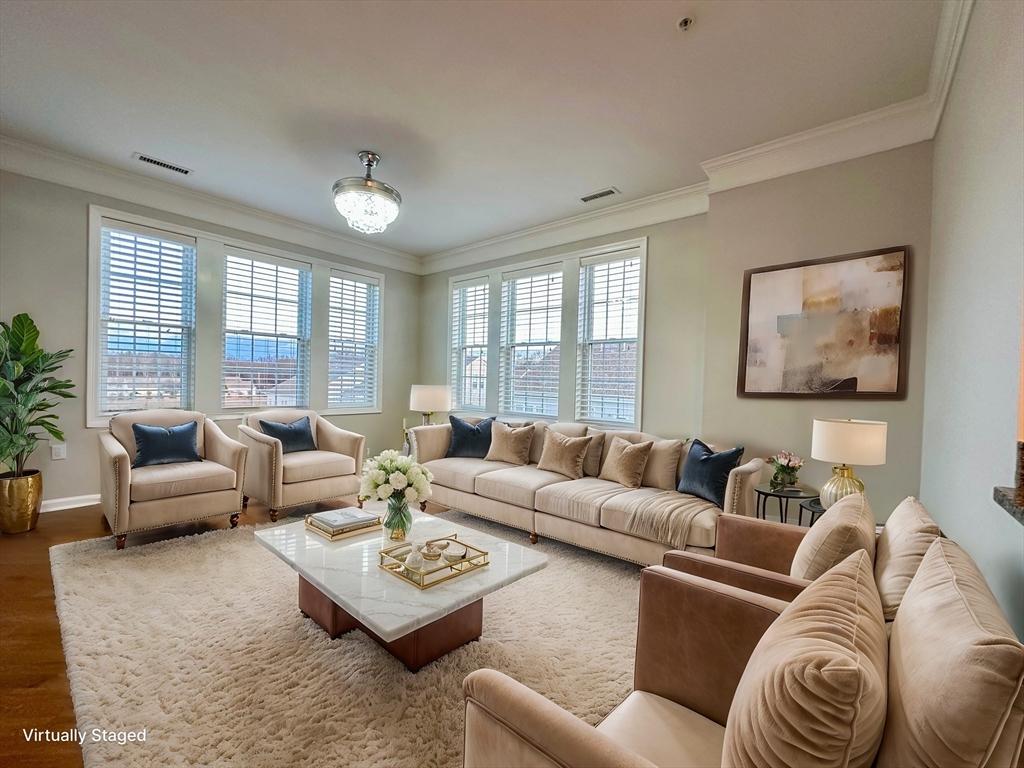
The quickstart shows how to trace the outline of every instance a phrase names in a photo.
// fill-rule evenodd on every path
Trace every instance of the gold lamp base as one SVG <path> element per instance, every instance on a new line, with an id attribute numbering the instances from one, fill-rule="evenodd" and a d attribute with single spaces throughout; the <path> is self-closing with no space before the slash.
<path id="1" fill-rule="evenodd" d="M 827 509 L 842 497 L 852 494 L 865 492 L 865 486 L 861 480 L 853 476 L 852 467 L 845 464 L 833 467 L 833 475 L 823 486 L 820 492 L 819 501 L 823 508 Z"/>

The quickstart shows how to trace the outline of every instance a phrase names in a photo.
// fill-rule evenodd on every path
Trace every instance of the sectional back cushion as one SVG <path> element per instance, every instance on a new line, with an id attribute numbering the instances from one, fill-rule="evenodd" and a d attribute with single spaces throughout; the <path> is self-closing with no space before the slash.
<path id="1" fill-rule="evenodd" d="M 567 437 L 558 431 L 548 427 L 545 433 L 545 440 L 543 453 L 537 468 L 541 470 L 550 471 L 565 476 L 572 480 L 583 478 L 584 474 L 583 470 L 586 454 L 593 440 L 593 437 Z"/>
<path id="2" fill-rule="evenodd" d="M 875 551 L 875 522 L 873 514 L 864 494 L 852 494 L 838 500 L 820 517 L 803 538 L 793 558 L 790 575 L 796 578 L 814 580 L 859 549 L 865 550 L 873 563 Z"/>
<path id="3" fill-rule="evenodd" d="M 185 424 L 167 427 L 146 425 L 133 422 L 132 427 L 137 455 L 131 467 L 140 467 L 174 463 L 202 462 L 197 445 L 198 421 L 192 421 Z"/>
<path id="4" fill-rule="evenodd" d="M 610 450 L 612 438 L 616 436 L 632 444 L 653 442 L 645 467 L 640 486 L 669 490 L 676 490 L 683 442 L 678 440 L 664 439 L 647 433 L 630 431 L 616 431 L 600 432 L 591 428 L 587 433 L 591 435 L 602 435 L 604 445 L 596 447 L 604 449 L 595 451 L 594 446 L 588 455 L 586 473 L 590 476 L 598 477 Z"/>
<path id="5" fill-rule="evenodd" d="M 931 545 L 941 534 L 939 529 L 924 507 L 916 498 L 909 496 L 897 506 L 886 522 L 876 544 L 875 571 L 876 581 L 882 601 L 884 615 L 887 620 L 893 620 L 903 596 L 910 584 L 925 554 Z"/>
<path id="6" fill-rule="evenodd" d="M 498 421 L 493 421 L 491 429 L 491 444 L 486 456 L 486 460 L 504 462 L 517 465 L 528 464 L 531 445 L 535 430 L 533 425 L 513 427 Z"/>
<path id="7" fill-rule="evenodd" d="M 280 440 L 282 444 L 282 452 L 287 453 L 318 450 L 313 435 L 311 420 L 307 415 L 290 423 L 284 423 L 259 419 L 260 430 L 266 435 Z"/>
<path id="8" fill-rule="evenodd" d="M 882 740 L 887 700 L 887 637 L 870 556 L 862 550 L 851 555 L 799 594 L 762 636 L 750 658 L 737 687 L 727 720 L 722 766 L 829 766 L 858 768 L 871 766 Z"/>
<path id="9" fill-rule="evenodd" d="M 712 448 L 699 440 L 693 440 L 678 486 L 678 492 L 699 497 L 712 502 L 724 510 L 725 496 L 729 475 L 732 470 L 739 466 L 744 450 L 742 446 L 716 453 Z"/>
<path id="10" fill-rule="evenodd" d="M 491 429 L 494 419 L 490 418 L 484 419 L 475 424 L 451 415 L 449 419 L 452 429 L 451 439 L 446 458 L 485 458 L 490 448 L 491 440 Z"/>
<path id="11" fill-rule="evenodd" d="M 913 766 L 1010 766 L 1018 764 L 1024 716 L 1024 646 L 1016 638 L 1001 609 L 972 559 L 954 542 L 938 537 L 930 546 L 904 596 L 892 626 L 889 666 L 889 703 L 884 736 L 878 758 L 878 768 Z"/>
<path id="12" fill-rule="evenodd" d="M 654 443 L 650 441 L 633 444 L 619 436 L 611 436 L 611 444 L 602 465 L 599 478 L 605 480 L 618 483 L 628 488 L 640 488 L 645 468 Z"/>

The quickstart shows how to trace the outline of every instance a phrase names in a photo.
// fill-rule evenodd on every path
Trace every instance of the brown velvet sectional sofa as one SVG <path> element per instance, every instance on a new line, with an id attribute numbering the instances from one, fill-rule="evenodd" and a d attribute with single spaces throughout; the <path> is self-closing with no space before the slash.
<path id="1" fill-rule="evenodd" d="M 445 458 L 451 441 L 451 425 L 445 424 L 415 427 L 408 430 L 413 457 L 434 474 L 432 502 L 530 532 L 533 542 L 541 535 L 644 565 L 659 564 L 667 550 L 683 550 L 712 554 L 715 546 L 719 515 L 754 515 L 753 487 L 757 484 L 765 462 L 755 458 L 730 472 L 724 510 L 709 501 L 676 491 L 691 443 L 687 441 L 668 440 L 642 432 L 601 430 L 585 424 L 536 422 L 528 464 L 520 466 L 477 458 Z M 654 441 L 640 488 L 632 489 L 598 477 L 613 435 L 633 443 Z M 556 473 L 538 469 L 546 430 L 553 430 L 569 437 L 596 436 L 585 459 L 583 479 L 574 480 Z"/>

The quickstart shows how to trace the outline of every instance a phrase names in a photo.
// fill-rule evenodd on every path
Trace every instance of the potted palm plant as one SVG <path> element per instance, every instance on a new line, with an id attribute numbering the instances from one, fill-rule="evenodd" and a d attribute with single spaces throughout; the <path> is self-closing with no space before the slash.
<path id="1" fill-rule="evenodd" d="M 74 385 L 70 380 L 60 380 L 53 375 L 72 351 L 45 352 L 38 344 L 39 330 L 29 316 L 23 313 L 14 317 L 10 324 L 0 321 L 0 461 L 9 471 L 0 473 L 0 529 L 4 533 L 19 533 L 35 529 L 42 501 L 42 478 L 40 470 L 26 469 L 26 463 L 45 433 L 56 440 L 64 441 L 63 432 L 56 427 L 57 415 L 51 411 L 61 399 L 76 397 L 70 391 Z"/>

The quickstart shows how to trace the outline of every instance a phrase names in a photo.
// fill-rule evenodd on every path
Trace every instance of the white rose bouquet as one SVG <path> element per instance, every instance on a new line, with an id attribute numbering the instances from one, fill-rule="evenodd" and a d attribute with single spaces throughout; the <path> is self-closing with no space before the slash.
<path id="1" fill-rule="evenodd" d="M 363 464 L 359 500 L 383 500 L 388 502 L 388 511 L 383 523 L 392 533 L 392 539 L 402 540 L 412 523 L 409 505 L 425 502 L 432 496 L 431 485 L 434 476 L 423 466 L 394 450 L 386 450 L 376 457 L 368 460 Z"/>

